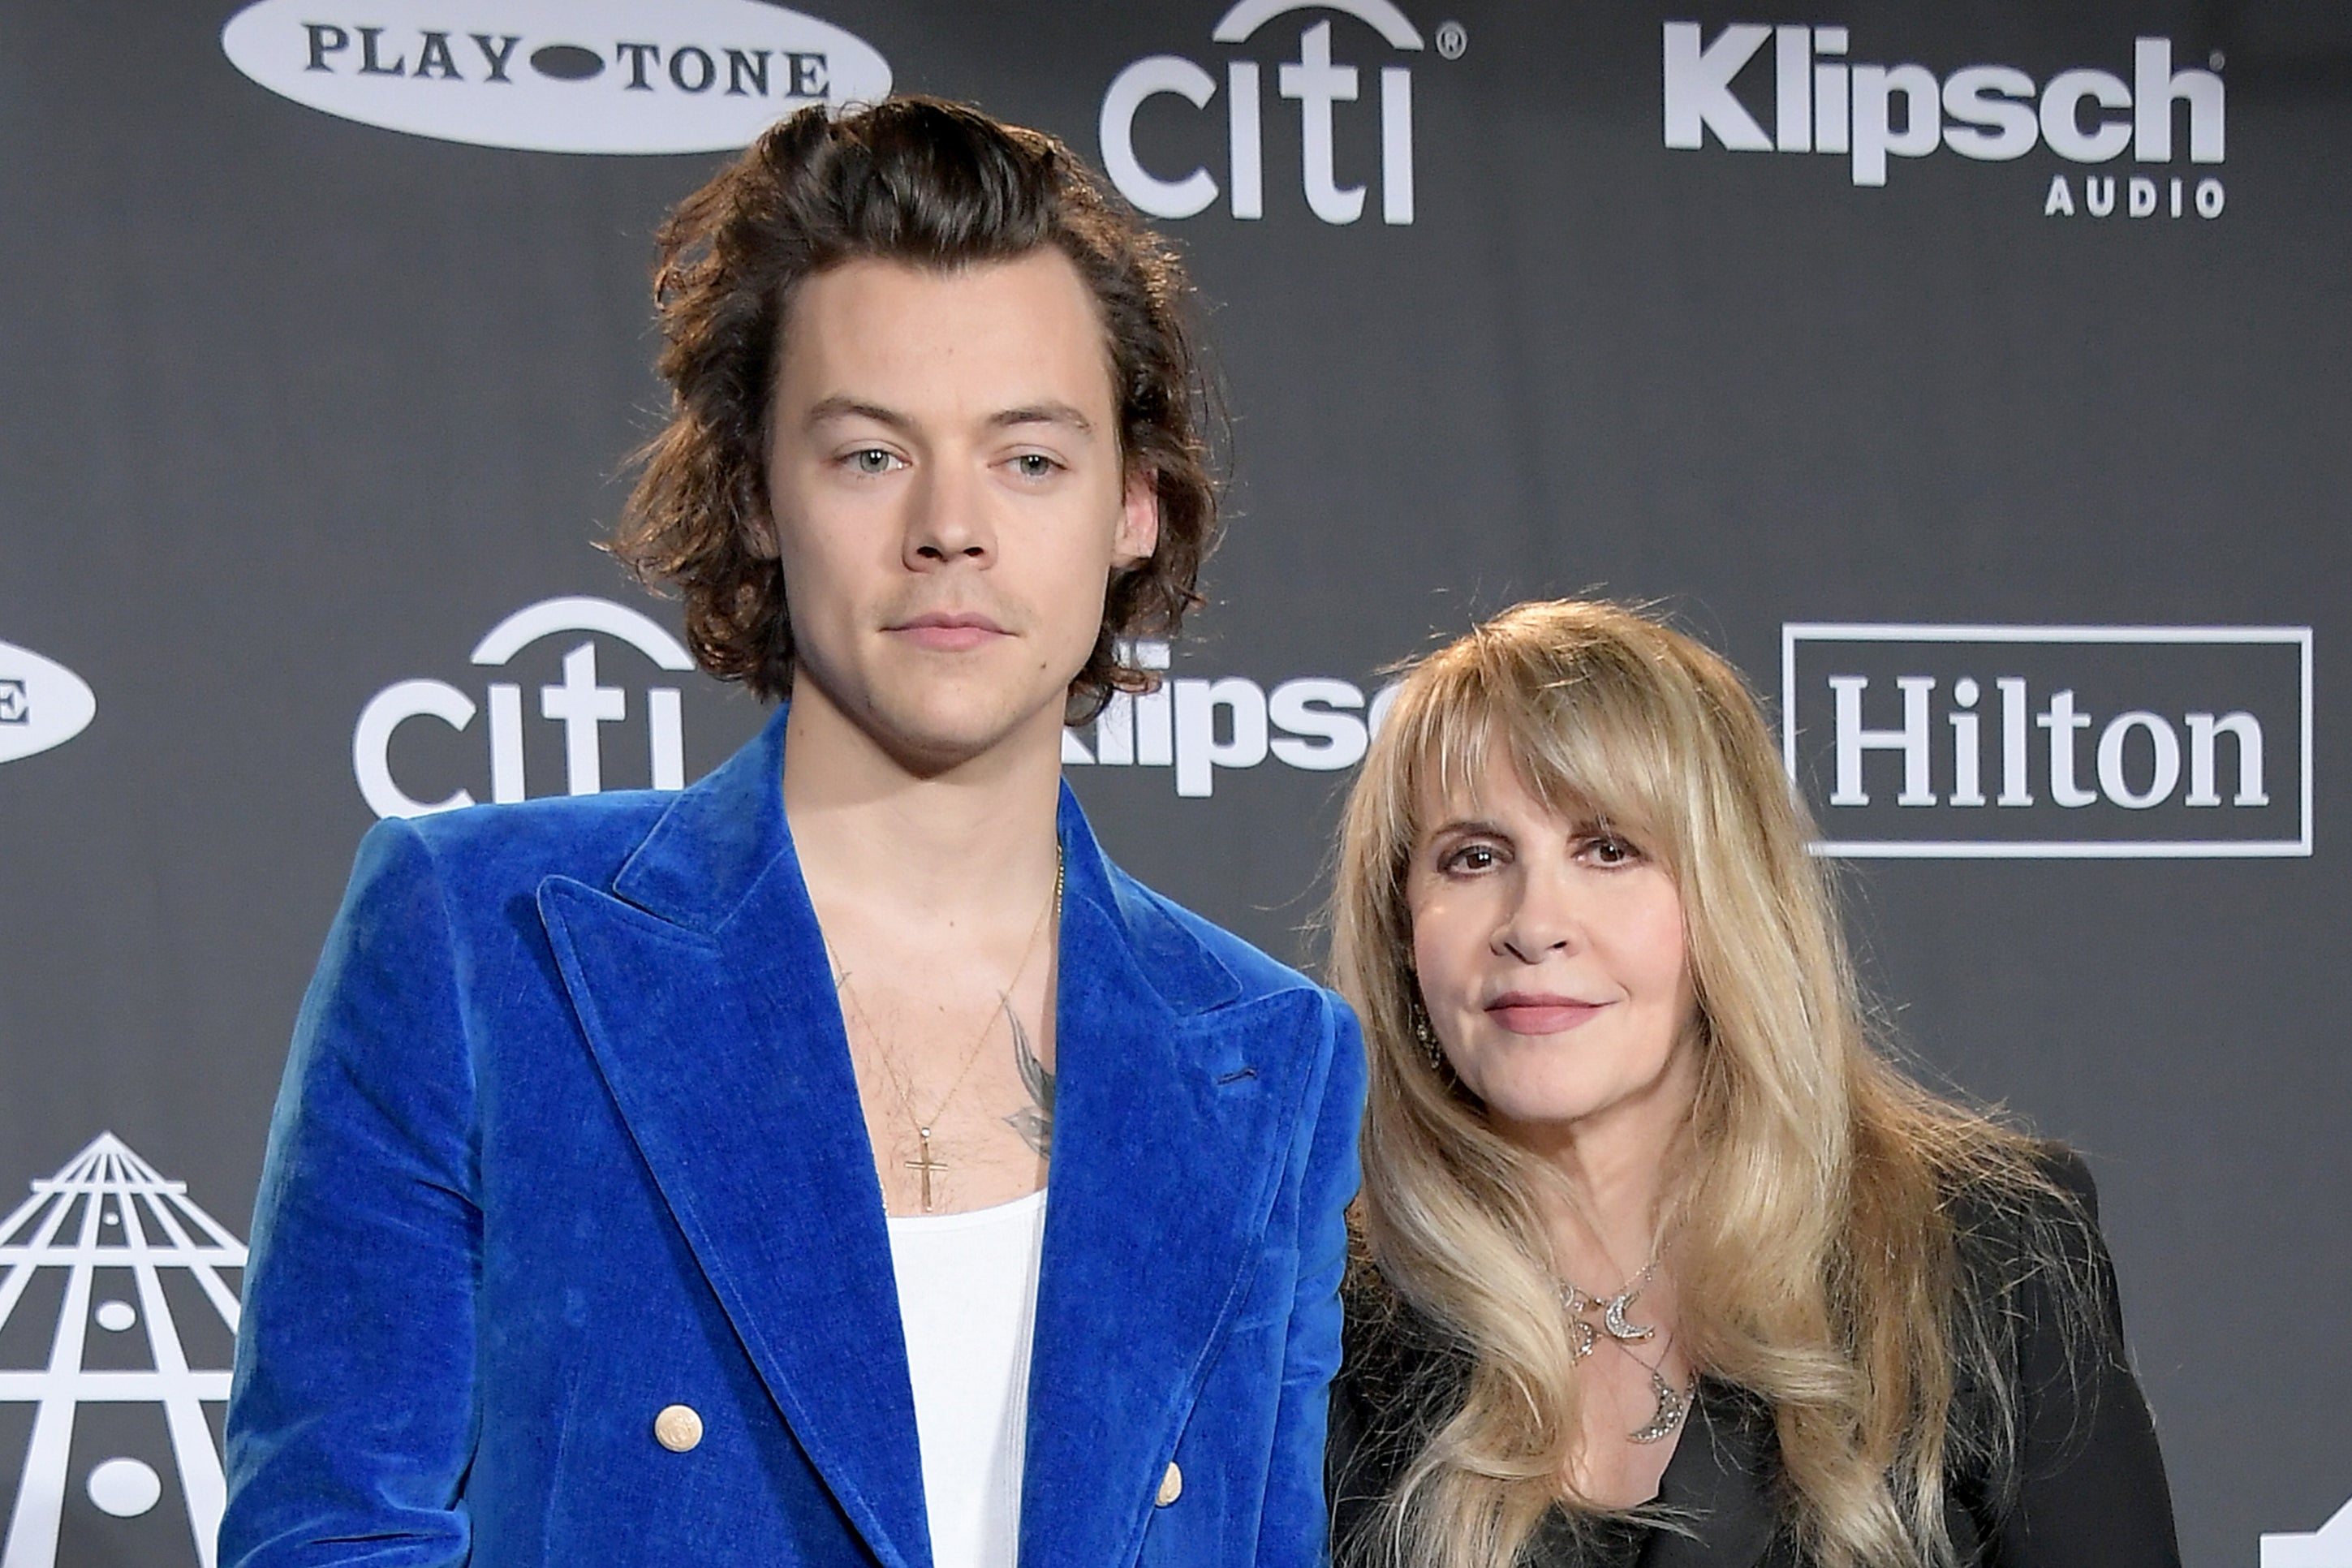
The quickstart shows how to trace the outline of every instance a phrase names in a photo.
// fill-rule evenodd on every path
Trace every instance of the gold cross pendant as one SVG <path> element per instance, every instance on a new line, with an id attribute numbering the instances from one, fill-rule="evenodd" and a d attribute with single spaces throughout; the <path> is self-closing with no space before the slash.
<path id="1" fill-rule="evenodd" d="M 931 1133 L 929 1128 L 918 1128 L 920 1144 L 918 1157 L 901 1163 L 905 1167 L 918 1171 L 920 1175 L 920 1204 L 925 1214 L 931 1212 L 934 1205 L 932 1177 L 934 1172 L 943 1173 L 950 1168 L 946 1163 L 936 1159 L 931 1152 L 930 1141 Z"/>

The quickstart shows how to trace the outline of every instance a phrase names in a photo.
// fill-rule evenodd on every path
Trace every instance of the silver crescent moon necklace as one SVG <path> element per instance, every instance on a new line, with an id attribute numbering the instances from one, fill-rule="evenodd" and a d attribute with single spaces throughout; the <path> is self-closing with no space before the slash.
<path id="1" fill-rule="evenodd" d="M 1677 1390 L 1664 1376 L 1661 1361 L 1654 1365 L 1634 1352 L 1630 1346 L 1653 1339 L 1659 1331 L 1654 1324 L 1634 1324 L 1628 1316 L 1632 1305 L 1655 1273 L 1660 1260 L 1655 1255 L 1613 1295 L 1597 1297 L 1563 1279 L 1558 1286 L 1559 1298 L 1570 1316 L 1572 1365 L 1592 1353 L 1604 1329 L 1612 1343 L 1648 1372 L 1656 1407 L 1647 1422 L 1626 1436 L 1629 1441 L 1645 1445 L 1659 1442 L 1674 1433 L 1686 1417 L 1696 1395 L 1696 1379 L 1695 1373 L 1687 1387 Z M 1601 1315 L 1601 1330 L 1597 1330 L 1587 1315 L 1596 1310 Z"/>

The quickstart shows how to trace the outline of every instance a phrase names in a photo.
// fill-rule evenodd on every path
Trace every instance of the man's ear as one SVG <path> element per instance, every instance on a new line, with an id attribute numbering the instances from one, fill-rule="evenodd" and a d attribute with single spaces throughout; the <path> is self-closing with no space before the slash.
<path id="1" fill-rule="evenodd" d="M 1121 513 L 1114 541 L 1114 563 L 1123 568 L 1136 566 L 1150 559 L 1158 545 L 1160 522 L 1160 508 L 1156 472 L 1147 468 L 1133 468 L 1128 472 L 1122 498 Z"/>

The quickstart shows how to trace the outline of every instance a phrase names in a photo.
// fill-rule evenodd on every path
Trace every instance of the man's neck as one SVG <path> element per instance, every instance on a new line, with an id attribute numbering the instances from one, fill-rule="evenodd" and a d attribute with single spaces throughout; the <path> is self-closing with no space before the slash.
<path id="1" fill-rule="evenodd" d="M 982 931 L 1034 904 L 1055 879 L 1061 731 L 1057 714 L 1045 714 L 989 749 L 945 768 L 912 770 L 809 682 L 803 681 L 788 714 L 782 788 L 802 872 L 821 910 L 846 904 L 907 927 Z"/>

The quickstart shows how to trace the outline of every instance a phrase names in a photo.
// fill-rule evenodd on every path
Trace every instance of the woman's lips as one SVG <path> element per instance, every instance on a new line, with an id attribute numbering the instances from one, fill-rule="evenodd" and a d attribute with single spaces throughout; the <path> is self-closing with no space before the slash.
<path id="1" fill-rule="evenodd" d="M 1511 1033 L 1528 1036 L 1555 1034 L 1576 1028 L 1599 1013 L 1605 1005 L 1560 996 L 1509 994 L 1486 1005 L 1487 1016 Z"/>

